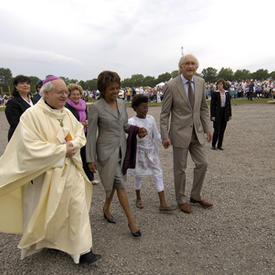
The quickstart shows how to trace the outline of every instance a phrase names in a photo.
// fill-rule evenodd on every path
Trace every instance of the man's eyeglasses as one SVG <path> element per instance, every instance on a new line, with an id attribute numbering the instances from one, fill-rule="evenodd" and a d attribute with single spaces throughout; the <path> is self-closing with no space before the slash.
<path id="1" fill-rule="evenodd" d="M 196 63 L 194 62 L 186 62 L 181 65 L 188 66 L 190 65 L 191 66 L 196 66 Z"/>

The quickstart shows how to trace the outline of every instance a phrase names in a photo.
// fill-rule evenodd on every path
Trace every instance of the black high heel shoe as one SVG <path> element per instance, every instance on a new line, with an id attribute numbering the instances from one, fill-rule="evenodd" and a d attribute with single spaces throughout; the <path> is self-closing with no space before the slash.
<path id="1" fill-rule="evenodd" d="M 130 233 L 131 233 L 133 237 L 141 237 L 141 231 L 139 230 L 135 232 L 132 232 L 129 224 L 128 223 L 129 230 L 130 228 Z"/>
<path id="2" fill-rule="evenodd" d="M 114 217 L 112 215 L 111 218 L 108 218 L 104 212 L 103 211 L 104 215 L 104 218 L 110 223 L 116 224 L 116 221 Z"/>

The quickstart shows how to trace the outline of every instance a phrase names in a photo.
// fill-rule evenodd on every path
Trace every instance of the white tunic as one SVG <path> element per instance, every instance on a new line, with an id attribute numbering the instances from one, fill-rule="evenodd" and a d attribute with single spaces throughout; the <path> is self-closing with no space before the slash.
<path id="1" fill-rule="evenodd" d="M 129 124 L 137 126 L 146 128 L 148 133 L 146 137 L 142 138 L 137 137 L 137 145 L 136 164 L 136 168 L 127 170 L 129 175 L 146 176 L 150 176 L 162 174 L 162 171 L 158 154 L 158 145 L 161 141 L 161 137 L 156 125 L 156 121 L 152 115 L 147 115 L 145 119 L 139 118 L 135 116 L 130 118 L 128 122 Z"/>

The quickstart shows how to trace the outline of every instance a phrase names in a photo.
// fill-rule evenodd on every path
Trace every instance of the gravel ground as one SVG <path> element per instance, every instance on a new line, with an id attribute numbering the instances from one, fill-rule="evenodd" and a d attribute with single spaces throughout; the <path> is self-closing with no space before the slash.
<path id="1" fill-rule="evenodd" d="M 112 206 L 112 213 L 118 224 L 109 224 L 103 219 L 102 210 L 105 195 L 102 186 L 98 185 L 94 187 L 93 200 L 91 212 L 91 218 L 95 252 L 102 254 L 103 259 L 92 265 L 74 265 L 70 257 L 63 253 L 46 249 L 39 253 L 21 261 L 20 252 L 17 248 L 20 236 L 0 234 L 0 274 L 7 274 L 275 274 L 275 248 L 274 244 L 275 226 L 275 207 L 274 198 L 275 164 L 274 155 L 275 141 L 274 132 L 275 126 L 274 111 L 274 105 L 262 104 L 233 106 L 233 120 L 229 123 L 225 134 L 224 145 L 225 151 L 210 151 L 210 144 L 205 146 L 208 155 L 209 167 L 203 190 L 203 198 L 208 199 L 214 203 L 214 207 L 207 210 L 194 206 L 192 215 L 185 214 L 177 209 L 173 214 L 161 214 L 158 210 L 158 196 L 151 178 L 144 181 L 142 188 L 142 196 L 145 207 L 141 210 L 135 207 L 135 195 L 132 178 L 128 178 L 127 189 L 132 211 L 143 234 L 140 239 L 133 239 L 129 232 L 126 220 L 119 205 L 118 198 L 114 199 Z M 171 205 L 176 205 L 174 194 L 172 166 L 172 149 L 165 150 L 161 147 L 160 154 L 163 169 L 167 200 Z M 0 112 L 0 155 L 6 146 L 8 125 L 3 112 Z M 193 164 L 189 158 L 187 173 L 187 192 L 190 192 Z M 160 107 L 152 107 L 149 112 L 159 121 Z M 129 107 L 129 115 L 134 114 Z"/>

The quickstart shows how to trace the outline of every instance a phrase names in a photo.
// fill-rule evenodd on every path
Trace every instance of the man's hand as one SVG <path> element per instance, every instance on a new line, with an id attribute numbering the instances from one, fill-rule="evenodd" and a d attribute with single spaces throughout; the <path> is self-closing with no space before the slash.
<path id="1" fill-rule="evenodd" d="M 66 143 L 66 156 L 70 158 L 76 153 L 76 150 L 71 142 L 70 141 Z"/>
<path id="2" fill-rule="evenodd" d="M 169 138 L 165 138 L 167 139 L 163 139 L 162 143 L 164 148 L 167 149 L 171 144 L 171 142 Z"/>
<path id="3" fill-rule="evenodd" d="M 215 117 L 211 117 L 211 121 L 215 121 Z"/>
<path id="4" fill-rule="evenodd" d="M 148 134 L 146 129 L 142 127 L 140 129 L 139 127 L 138 136 L 139 138 L 143 138 L 144 137 Z"/>
<path id="5" fill-rule="evenodd" d="M 209 132 L 207 134 L 207 142 L 210 143 L 212 139 L 212 134 L 213 133 Z"/>
<path id="6" fill-rule="evenodd" d="M 88 166 L 91 172 L 96 173 L 97 168 L 96 163 L 97 162 L 90 162 L 92 163 L 88 163 Z"/>

